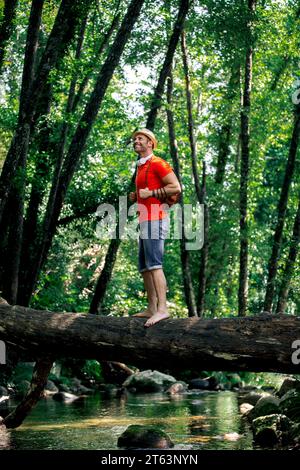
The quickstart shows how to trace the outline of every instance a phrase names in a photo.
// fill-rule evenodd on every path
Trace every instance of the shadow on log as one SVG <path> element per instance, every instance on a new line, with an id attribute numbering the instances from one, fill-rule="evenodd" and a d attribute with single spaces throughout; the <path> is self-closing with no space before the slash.
<path id="1" fill-rule="evenodd" d="M 193 318 L 164 320 L 148 329 L 144 327 L 145 320 L 140 318 L 118 318 L 79 313 L 56 313 L 17 306 L 12 306 L 0 302 L 0 339 L 19 348 L 28 350 L 38 358 L 50 355 L 55 358 L 68 357 L 122 362 L 143 368 L 167 369 L 175 371 L 180 369 L 197 370 L 254 371 L 300 373 L 300 317 L 284 315 L 270 315 L 250 317 L 236 317 L 217 319 L 209 319 Z"/>

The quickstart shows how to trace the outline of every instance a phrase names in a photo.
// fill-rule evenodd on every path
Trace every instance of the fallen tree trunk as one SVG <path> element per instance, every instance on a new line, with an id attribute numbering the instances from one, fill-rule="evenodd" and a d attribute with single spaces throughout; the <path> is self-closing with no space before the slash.
<path id="1" fill-rule="evenodd" d="M 182 369 L 240 371 L 263 371 L 293 373 L 299 373 L 300 352 L 295 351 L 295 343 L 300 349 L 300 317 L 283 315 L 212 319 L 193 318 L 165 320 L 149 328 L 144 327 L 145 320 L 138 318 L 116 318 L 77 313 L 56 313 L 17 306 L 12 306 L 0 303 L 0 339 L 19 348 L 26 349 L 38 358 L 49 355 L 56 358 L 67 357 L 93 359 L 122 362 L 145 368 L 167 369 L 171 370 Z"/>

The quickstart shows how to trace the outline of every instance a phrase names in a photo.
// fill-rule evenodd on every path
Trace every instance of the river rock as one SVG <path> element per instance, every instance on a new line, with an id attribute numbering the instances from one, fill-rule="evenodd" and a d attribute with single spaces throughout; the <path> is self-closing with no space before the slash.
<path id="1" fill-rule="evenodd" d="M 174 447 L 173 443 L 165 432 L 160 429 L 156 427 L 151 427 L 139 425 L 130 425 L 125 431 L 118 439 L 118 447 L 133 448 L 150 448 L 165 449 L 169 448 Z"/>
<path id="2" fill-rule="evenodd" d="M 146 370 L 134 374 L 127 378 L 123 384 L 123 387 L 134 393 L 143 393 L 160 392 L 171 386 L 172 384 L 176 382 L 176 379 L 173 377 L 154 370 Z"/>
<path id="3" fill-rule="evenodd" d="M 213 390 L 217 390 L 216 389 L 218 385 L 217 379 L 213 376 L 209 377 L 207 377 L 202 379 L 200 378 L 193 379 L 189 381 L 189 387 L 192 389 Z"/>
<path id="4" fill-rule="evenodd" d="M 300 423 L 295 423 L 297 424 L 292 425 L 292 427 L 290 431 L 291 439 L 292 439 L 294 444 L 300 444 Z"/>
<path id="5" fill-rule="evenodd" d="M 252 421 L 252 425 L 254 441 L 260 445 L 264 447 L 272 447 L 277 444 L 283 445 L 289 442 L 290 438 L 290 431 L 292 424 L 289 418 L 281 414 L 274 414 L 266 416 L 258 417 Z"/>
<path id="6" fill-rule="evenodd" d="M 2 422 L 2 417 L 0 417 L 0 450 L 9 449 L 10 449 L 10 433 Z"/>
<path id="7" fill-rule="evenodd" d="M 107 383 L 108 384 L 100 384 L 98 388 L 101 393 L 103 393 L 104 398 L 113 398 L 117 397 L 120 393 L 120 388 L 118 388 L 115 384 L 111 384 Z"/>
<path id="8" fill-rule="evenodd" d="M 295 390 L 289 390 L 280 400 L 279 404 L 281 412 L 287 416 L 294 421 L 299 422 L 300 422 L 300 392 Z"/>
<path id="9" fill-rule="evenodd" d="M 8 394 L 8 391 L 5 387 L 0 385 L 0 397 L 5 396 L 9 395 Z"/>
<path id="10" fill-rule="evenodd" d="M 59 390 L 57 386 L 55 385 L 53 381 L 49 380 L 48 380 L 46 385 L 45 388 L 45 392 L 47 392 L 49 394 L 53 394 L 58 392 Z"/>
<path id="11" fill-rule="evenodd" d="M 188 385 L 184 382 L 176 382 L 169 387 L 166 393 L 170 395 L 182 394 L 185 393 L 188 387 Z"/>
<path id="12" fill-rule="evenodd" d="M 65 392 L 58 392 L 53 395 L 52 398 L 56 401 L 67 403 L 71 403 L 81 397 L 79 397 L 73 394 Z"/>
<path id="13" fill-rule="evenodd" d="M 84 394 L 89 394 L 94 392 L 95 391 L 85 386 L 81 383 L 81 380 L 75 377 L 71 379 L 70 378 L 70 382 L 69 387 L 72 393 L 79 394 L 79 395 Z"/>
<path id="14" fill-rule="evenodd" d="M 257 402 L 253 408 L 246 414 L 247 418 L 251 421 L 256 418 L 269 415 L 276 414 L 280 413 L 279 404 L 279 399 L 273 396 L 262 396 Z"/>
<path id="15" fill-rule="evenodd" d="M 298 390 L 300 394 L 300 381 L 295 378 L 291 377 L 289 377 L 285 379 L 284 380 L 280 388 L 277 393 L 279 397 L 283 397 L 288 391 L 293 390 Z"/>
<path id="16" fill-rule="evenodd" d="M 65 384 L 61 383 L 59 384 L 58 385 L 58 390 L 61 392 L 65 392 L 69 393 L 71 392 L 70 388 Z"/>
<path id="17" fill-rule="evenodd" d="M 244 415 L 248 415 L 250 411 L 254 408 L 254 406 L 248 403 L 242 403 L 239 408 L 241 414 Z"/>
<path id="18" fill-rule="evenodd" d="M 248 403 L 254 406 L 255 406 L 258 401 L 263 397 L 270 396 L 270 394 L 266 392 L 261 392 L 261 393 L 253 391 L 250 391 L 252 392 L 240 395 L 239 394 L 238 400 L 239 404 L 246 403 Z"/>

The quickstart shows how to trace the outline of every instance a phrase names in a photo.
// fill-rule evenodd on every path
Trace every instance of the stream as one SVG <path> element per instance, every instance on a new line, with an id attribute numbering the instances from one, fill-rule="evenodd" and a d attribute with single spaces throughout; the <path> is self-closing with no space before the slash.
<path id="1" fill-rule="evenodd" d="M 103 450 L 109 450 L 118 449 L 117 442 L 118 438 L 130 424 L 157 425 L 169 435 L 174 444 L 176 449 L 217 450 L 247 450 L 253 448 L 251 431 L 239 412 L 236 392 L 231 391 L 211 392 L 190 393 L 171 397 L 163 393 L 149 394 L 127 394 L 117 398 L 104 399 L 101 393 L 81 398 L 69 404 L 57 402 L 51 398 L 42 399 L 20 427 L 9 432 L 8 439 L 0 444 L 0 448 L 4 449 L 29 450 L 60 449 Z M 8 406 L 12 408 L 16 405 L 10 401 Z"/>

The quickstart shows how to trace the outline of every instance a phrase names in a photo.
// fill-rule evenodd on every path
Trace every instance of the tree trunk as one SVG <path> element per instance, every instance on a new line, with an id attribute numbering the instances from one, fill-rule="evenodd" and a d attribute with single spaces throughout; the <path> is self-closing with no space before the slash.
<path id="1" fill-rule="evenodd" d="M 105 62 L 102 67 L 97 79 L 93 92 L 87 104 L 74 135 L 72 140 L 56 185 L 55 181 L 54 183 L 48 204 L 43 226 L 42 240 L 34 261 L 32 264 L 31 278 L 27 285 L 27 292 L 23 295 L 27 302 L 30 297 L 36 283 L 39 273 L 46 258 L 56 230 L 58 220 L 70 182 L 78 165 L 94 122 L 96 118 L 106 91 L 115 69 L 117 66 L 125 46 L 130 36 L 133 27 L 138 17 L 143 4 L 145 0 L 132 0 L 129 6 L 126 14 Z"/>
<path id="2" fill-rule="evenodd" d="M 69 127 L 68 122 L 66 121 L 61 125 L 60 136 L 57 144 L 52 145 L 50 137 L 51 130 L 47 121 L 37 137 L 38 148 L 36 153 L 39 157 L 36 165 L 35 174 L 33 179 L 30 200 L 28 207 L 25 228 L 22 251 L 22 261 L 20 281 L 20 288 L 18 294 L 18 302 L 22 305 L 28 305 L 29 299 L 26 294 L 28 282 L 30 285 L 31 271 L 31 267 L 34 262 L 35 253 L 38 248 L 41 228 L 38 225 L 39 213 L 39 209 L 46 191 L 51 169 L 51 157 L 47 159 L 46 154 L 55 155 L 55 166 L 53 176 L 53 185 L 56 187 L 59 177 L 63 160 Z M 38 114 L 46 116 L 50 111 L 51 98 L 51 84 L 45 90 L 44 96 Z M 73 110 L 75 95 L 75 90 L 77 78 L 76 73 L 71 81 L 66 108 L 66 114 L 71 113 Z M 79 60 L 81 53 L 88 13 L 88 10 L 83 18 L 78 39 L 75 56 L 75 60 Z"/>
<path id="3" fill-rule="evenodd" d="M 168 75 L 171 68 L 174 55 L 181 33 L 183 29 L 185 20 L 190 6 L 190 0 L 180 0 L 180 4 L 177 18 L 174 27 L 173 32 L 170 38 L 167 51 L 163 65 L 161 70 L 156 88 L 154 93 L 147 120 L 146 127 L 151 130 L 154 130 L 155 121 L 157 116 L 158 111 L 161 106 L 161 104 L 165 83 Z"/>
<path id="4" fill-rule="evenodd" d="M 0 29 L 0 74 L 1 74 L 3 66 L 6 46 L 11 36 L 13 29 L 17 6 L 19 0 L 5 0 L 4 3 L 3 20 Z"/>
<path id="5" fill-rule="evenodd" d="M 100 58 L 102 54 L 107 47 L 109 43 L 109 41 L 116 28 L 118 27 L 120 19 L 120 14 L 116 14 L 113 20 L 109 29 L 102 39 L 100 45 L 96 54 L 97 57 Z M 74 112 L 78 105 L 84 92 L 87 85 L 92 75 L 92 71 L 89 71 L 83 79 L 79 86 L 78 91 L 74 99 L 73 108 L 72 107 L 72 112 Z M 93 69 L 95 66 L 95 64 L 93 64 Z"/>
<path id="6" fill-rule="evenodd" d="M 144 327 L 145 319 L 135 318 L 118 318 L 79 313 L 57 313 L 36 310 L 18 306 L 0 305 L 0 339 L 21 348 L 25 348 L 38 357 L 50 355 L 56 358 L 65 357 L 105 360 L 126 363 L 140 367 L 180 370 L 210 370 L 299 373 L 299 366 L 295 351 L 295 342 L 300 340 L 300 316 L 265 315 L 252 317 L 234 317 L 218 319 L 209 319 L 192 318 L 165 320 L 148 329 Z"/>
<path id="7" fill-rule="evenodd" d="M 199 275 L 199 283 L 197 305 L 197 312 L 199 317 L 203 317 L 205 309 L 205 298 L 207 279 L 208 252 L 209 246 L 209 210 L 208 205 L 206 199 L 206 164 L 203 160 L 203 170 L 201 190 L 201 204 L 203 204 L 204 214 L 203 222 L 204 224 L 203 237 L 204 235 L 204 241 L 200 257 L 201 257 Z"/>
<path id="8" fill-rule="evenodd" d="M 278 301 L 276 311 L 277 314 L 281 314 L 285 313 L 290 285 L 290 283 L 294 270 L 298 252 L 300 240 L 300 194 L 299 199 L 298 207 L 294 222 L 292 238 L 287 261 L 284 269 L 282 283 L 279 292 Z"/>
<path id="9" fill-rule="evenodd" d="M 185 33 L 182 31 L 181 39 L 182 53 L 184 70 L 186 87 L 186 98 L 188 117 L 188 122 L 189 138 L 192 161 L 192 168 L 196 194 L 198 202 L 204 206 L 204 244 L 202 248 L 199 276 L 199 285 L 196 315 L 203 316 L 204 309 L 206 282 L 206 271 L 208 255 L 208 208 L 205 201 L 206 193 L 206 186 L 205 163 L 203 161 L 203 174 L 202 185 L 200 181 L 197 164 L 197 145 L 195 135 L 195 129 L 193 115 L 193 107 L 191 87 L 189 69 L 188 56 Z"/>
<path id="10" fill-rule="evenodd" d="M 194 131 L 193 106 L 192 100 L 190 79 L 187 48 L 186 45 L 185 33 L 182 31 L 181 39 L 182 53 L 184 69 L 186 88 L 186 97 L 188 117 L 188 121 L 189 139 L 191 151 L 192 163 L 193 174 L 197 198 L 200 204 L 201 196 L 201 188 L 197 165 L 197 152 L 195 136 Z"/>
<path id="11" fill-rule="evenodd" d="M 8 242 L 4 259 L 4 279 L 3 294 L 10 304 L 16 304 L 19 284 L 19 273 L 21 253 L 23 230 L 24 197 L 26 174 L 24 168 L 24 161 L 20 160 L 18 168 L 18 176 L 15 177 L 14 190 L 10 198 L 9 208 L 12 210 L 10 220 Z"/>
<path id="12" fill-rule="evenodd" d="M 219 137 L 219 145 L 217 163 L 215 178 L 215 182 L 219 184 L 223 183 L 227 161 L 228 161 L 230 141 L 232 132 L 233 120 L 233 108 L 236 97 L 240 88 L 239 86 L 240 78 L 240 66 L 236 65 L 232 67 L 231 74 L 229 82 L 227 86 L 227 90 L 226 94 L 224 98 L 226 103 L 226 107 L 225 111 L 224 116 L 225 123 L 222 125 Z"/>
<path id="13" fill-rule="evenodd" d="M 249 129 L 250 101 L 252 81 L 252 66 L 253 50 L 252 43 L 251 18 L 248 23 L 250 40 L 250 44 L 247 48 L 246 56 L 243 101 L 241 113 L 241 159 L 240 182 L 240 262 L 239 279 L 238 302 L 238 316 L 246 316 L 248 297 L 248 246 L 249 242 L 248 237 L 248 223 L 247 219 L 248 211 L 248 191 L 249 169 L 249 144 L 250 134 Z M 254 12 L 255 6 L 255 0 L 248 0 L 248 8 L 250 16 Z"/>
<path id="14" fill-rule="evenodd" d="M 117 236 L 117 238 L 110 241 L 109 247 L 106 255 L 105 260 L 104 266 L 98 279 L 92 301 L 90 306 L 89 313 L 95 314 L 96 313 L 101 314 L 103 303 L 104 298 L 111 278 L 114 265 L 116 260 L 118 249 L 122 240 Z"/>
<path id="15" fill-rule="evenodd" d="M 189 251 L 185 248 L 186 240 L 184 229 L 184 213 L 183 194 L 181 194 L 180 204 L 182 213 L 181 222 L 181 236 L 180 240 L 181 260 L 182 271 L 186 304 L 187 304 L 189 317 L 197 316 L 197 310 L 190 266 L 190 262 Z M 170 151 L 173 163 L 173 167 L 182 188 L 182 182 L 178 150 L 175 132 L 175 127 L 172 106 L 173 78 L 172 71 L 170 71 L 167 86 L 167 104 L 168 102 L 167 113 L 168 127 L 170 147 Z"/>
<path id="16" fill-rule="evenodd" d="M 45 357 L 36 362 L 33 372 L 31 383 L 29 390 L 24 398 L 16 408 L 3 420 L 3 424 L 8 428 L 16 428 L 21 425 L 24 420 L 38 401 L 42 393 L 47 382 L 48 376 L 51 370 L 53 364 L 53 360 Z"/>
<path id="17" fill-rule="evenodd" d="M 271 312 L 272 308 L 275 288 L 275 280 L 277 272 L 279 258 L 281 247 L 283 231 L 288 200 L 289 191 L 294 174 L 300 130 L 300 105 L 295 106 L 295 115 L 293 132 L 290 145 L 288 158 L 286 166 L 285 173 L 278 206 L 278 216 L 277 223 L 274 235 L 272 250 L 268 266 L 268 278 L 263 310 L 266 312 Z"/>
<path id="18" fill-rule="evenodd" d="M 20 153 L 16 171 L 11 186 L 13 188 L 10 205 L 13 209 L 13 215 L 10 219 L 7 260 L 9 258 L 9 263 L 6 267 L 9 269 L 4 273 L 5 279 L 5 283 L 4 294 L 11 304 L 17 303 L 17 298 L 19 279 L 19 272 L 23 231 L 24 200 L 25 196 L 27 155 L 28 143 L 30 132 L 30 128 L 28 128 L 28 139 Z M 33 0 L 30 15 L 27 35 L 25 55 L 22 79 L 18 123 L 20 125 L 24 118 L 26 113 L 26 106 L 34 78 L 34 73 L 36 61 L 36 53 L 38 45 L 38 38 L 40 27 L 44 0 Z"/>

